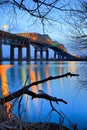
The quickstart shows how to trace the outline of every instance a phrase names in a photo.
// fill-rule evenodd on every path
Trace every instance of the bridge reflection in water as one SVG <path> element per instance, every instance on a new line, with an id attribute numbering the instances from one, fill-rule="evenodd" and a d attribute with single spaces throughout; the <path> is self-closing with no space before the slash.
<path id="1" fill-rule="evenodd" d="M 50 61 L 52 62 L 47 62 L 50 64 L 45 64 L 46 62 L 41 64 L 38 61 L 38 64 L 34 64 L 34 62 L 31 62 L 29 65 L 25 64 L 20 65 L 16 64 L 12 65 L 14 66 L 8 65 L 0 65 L 0 78 L 1 80 L 0 85 L 0 89 L 2 89 L 2 96 L 4 95 L 8 95 L 10 90 L 10 94 L 11 93 L 18 90 L 24 86 L 26 83 L 26 85 L 37 80 L 43 79 L 49 76 L 53 76 L 63 74 L 67 72 L 78 73 L 80 74 L 79 78 L 81 78 L 81 76 L 84 80 L 85 74 L 84 76 L 85 67 L 83 72 L 81 68 L 83 65 L 83 63 L 81 62 L 54 62 Z M 66 78 L 66 77 L 61 79 L 45 82 L 47 83 L 40 84 L 36 86 L 32 89 L 31 87 L 30 90 L 38 93 L 38 90 L 42 90 L 46 93 L 55 97 L 64 99 L 69 103 L 66 105 L 62 103 L 59 103 L 59 105 L 53 104 L 56 109 L 60 111 L 62 110 L 68 117 L 72 122 L 77 124 L 78 125 L 78 129 L 82 129 L 87 128 L 87 103 L 86 105 L 87 99 L 87 95 L 85 89 L 82 88 L 80 92 L 79 83 L 77 77 L 70 77 Z M 59 116 L 51 110 L 50 104 L 48 101 L 41 99 L 35 99 L 32 101 L 30 96 L 24 95 L 22 99 L 21 106 L 21 114 L 23 118 L 21 118 L 25 121 L 34 122 L 54 122 L 58 123 L 59 121 Z M 17 116 L 18 112 L 18 107 L 17 103 L 14 107 L 14 111 L 13 111 Z M 65 118 L 64 123 L 64 125 L 69 126 L 70 129 L 70 125 Z M 5 106 L 8 108 L 9 110 L 9 106 Z M 1 87 L 5 86 L 4 87 L 4 88 Z"/>
<path id="2" fill-rule="evenodd" d="M 0 70 L 1 84 L 1 94 L 3 97 L 9 95 L 8 83 L 7 76 L 7 70 L 13 66 L 11 65 L 0 65 Z M 8 103 L 5 103 L 6 110 L 7 112 L 7 116 L 10 117 L 11 115 L 11 106 L 10 102 L 6 102 Z"/>
<path id="3" fill-rule="evenodd" d="M 73 56 L 75 55 L 70 54 L 64 46 L 63 44 L 59 44 L 58 42 L 54 41 L 52 41 L 50 37 L 47 35 L 43 35 L 35 33 L 27 33 L 13 34 L 8 32 L 0 31 L 0 62 L 2 62 L 4 60 L 14 61 L 16 60 L 21 61 L 23 60 L 28 61 L 28 62 L 32 60 L 31 55 L 32 52 L 31 45 L 34 49 L 34 55 L 33 53 L 34 57 L 34 58 L 32 59 L 36 61 L 39 60 L 43 61 L 44 60 L 49 61 L 50 59 L 49 49 L 51 49 L 53 52 L 52 57 L 54 57 L 50 60 L 66 60 L 64 61 L 69 60 L 81 60 L 81 57 Z M 7 53 L 2 51 L 2 45 L 10 46 L 10 58 L 5 58 L 3 57 L 3 53 Z M 26 48 L 26 56 L 27 57 L 23 58 L 23 54 L 21 53 L 23 53 L 22 49 L 25 48 Z M 15 48 L 18 48 L 18 55 L 17 59 L 15 59 L 15 52 Z M 38 51 L 40 54 L 39 59 L 38 56 Z M 44 55 L 44 51 L 45 53 L 45 58 Z"/>
<path id="4" fill-rule="evenodd" d="M 56 75 L 60 75 L 67 72 L 68 69 L 68 71 L 73 68 L 74 68 L 73 70 L 74 74 L 76 71 L 76 67 L 73 62 L 72 66 L 68 64 L 63 66 L 63 62 L 59 62 L 60 67 L 58 67 L 58 64 L 55 64 L 55 67 L 50 66 L 50 64 L 38 64 L 22 65 L 0 65 L 0 72 L 1 82 L 2 96 L 5 96 L 9 94 L 9 90 L 11 93 L 13 92 L 20 89 L 22 87 L 32 82 L 43 79 L 50 76 L 50 75 L 54 76 Z M 37 90 L 42 90 L 50 95 L 58 96 L 59 95 L 55 95 L 55 88 L 53 88 L 57 86 L 57 83 L 61 88 L 63 85 L 63 79 L 59 79 L 61 80 L 56 80 L 56 84 L 55 85 L 55 81 L 49 81 L 45 83 L 41 84 L 36 85 L 38 86 L 32 86 L 34 87 L 30 88 L 32 92 L 38 93 L 39 91 Z M 39 103 L 40 100 L 36 99 L 32 101 L 30 97 L 26 95 L 24 95 L 23 98 L 22 109 L 25 105 L 26 106 L 26 110 L 29 115 L 33 114 L 33 110 L 36 113 L 40 112 Z M 5 105 L 7 109 L 7 112 L 8 114 L 11 107 L 11 104 L 9 102 L 5 104 Z M 50 105 L 49 107 L 48 111 L 50 109 Z M 10 117 L 10 114 L 9 115 Z"/>

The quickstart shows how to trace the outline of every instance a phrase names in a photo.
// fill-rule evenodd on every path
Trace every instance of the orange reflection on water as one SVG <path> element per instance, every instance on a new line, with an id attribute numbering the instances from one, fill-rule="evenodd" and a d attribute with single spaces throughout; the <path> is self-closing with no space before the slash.
<path id="1" fill-rule="evenodd" d="M 76 61 L 71 61 L 73 62 L 68 62 L 68 71 L 73 72 L 71 73 L 76 73 L 77 68 L 76 67 Z"/>
<path id="2" fill-rule="evenodd" d="M 9 95 L 8 84 L 7 77 L 6 72 L 7 74 L 7 69 L 12 67 L 12 65 L 0 65 L 0 73 L 2 86 L 2 96 L 6 96 Z M 9 102 L 5 103 L 5 104 L 8 116 L 9 118 L 11 116 L 10 109 L 11 111 L 11 106 L 10 102 Z"/>
<path id="3" fill-rule="evenodd" d="M 39 71 L 38 74 L 38 81 L 41 80 L 40 73 Z M 39 90 L 42 90 L 42 85 L 40 84 L 38 84 Z"/>
<path id="4" fill-rule="evenodd" d="M 30 79 L 31 83 L 35 82 L 36 80 L 35 72 L 34 72 L 32 68 L 30 70 L 29 68 Z M 32 86 L 32 91 L 36 93 L 37 91 L 36 85 Z"/>
<path id="5" fill-rule="evenodd" d="M 60 66 L 59 69 L 59 75 L 63 74 L 63 61 L 59 61 Z"/>
<path id="6" fill-rule="evenodd" d="M 47 88 L 49 93 L 51 94 L 50 81 L 47 81 Z M 46 78 L 49 77 L 49 67 L 48 65 L 45 69 L 46 74 Z"/>
<path id="7" fill-rule="evenodd" d="M 36 81 L 36 77 L 35 72 L 33 69 L 38 66 L 34 65 L 33 67 L 29 69 L 30 80 L 31 82 L 32 83 Z M 33 102 L 35 106 L 35 108 L 38 114 L 38 105 L 39 101 L 38 103 L 38 98 L 35 98 Z M 37 93 L 37 86 L 35 85 L 33 86 L 32 87 L 32 92 Z"/>

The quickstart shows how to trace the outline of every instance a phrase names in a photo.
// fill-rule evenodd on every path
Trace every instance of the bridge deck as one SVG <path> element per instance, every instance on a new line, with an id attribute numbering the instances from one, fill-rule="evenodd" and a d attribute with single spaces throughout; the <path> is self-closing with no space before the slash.
<path id="1" fill-rule="evenodd" d="M 28 46 L 28 44 L 34 45 L 35 46 L 39 46 L 45 48 L 43 47 L 49 48 L 57 52 L 61 52 L 60 53 L 64 58 L 64 56 L 69 57 L 66 59 L 72 59 L 72 60 L 77 58 L 79 57 L 74 56 L 67 52 L 67 50 L 63 45 L 54 43 L 48 35 L 43 35 L 35 33 L 24 33 L 14 34 L 0 30 L 0 42 L 1 44 L 10 45 L 14 45 L 14 47 L 21 46 L 21 47 L 24 46 L 22 47 L 26 46 L 24 47 Z"/>

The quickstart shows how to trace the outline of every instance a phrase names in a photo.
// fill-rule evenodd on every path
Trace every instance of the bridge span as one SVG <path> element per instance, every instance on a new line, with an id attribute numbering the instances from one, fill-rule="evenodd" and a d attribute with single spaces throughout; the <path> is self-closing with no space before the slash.
<path id="1" fill-rule="evenodd" d="M 31 53 L 32 53 L 30 45 L 31 47 L 31 44 L 34 48 L 34 59 L 35 61 L 40 60 L 47 60 L 47 61 L 50 60 L 49 57 L 49 49 L 52 49 L 54 53 L 54 58 L 52 59 L 57 60 L 77 60 L 78 58 L 68 53 L 65 47 L 61 44 L 57 44 L 57 43 L 52 41 L 50 37 L 47 35 L 43 35 L 35 33 L 24 33 L 14 34 L 0 30 L 0 62 L 1 62 L 6 59 L 4 59 L 2 53 L 3 55 L 2 49 L 2 45 L 9 45 L 10 47 L 10 56 L 9 60 L 12 61 L 14 61 L 15 60 L 14 55 L 14 48 L 18 48 L 18 56 L 17 60 L 20 61 L 24 60 L 23 59 L 22 54 L 22 48 L 25 47 L 26 49 L 26 56 L 25 60 L 29 62 L 31 59 Z M 43 54 L 44 51 L 46 54 L 45 59 L 44 59 Z M 38 58 L 38 52 L 40 52 L 40 58 Z"/>

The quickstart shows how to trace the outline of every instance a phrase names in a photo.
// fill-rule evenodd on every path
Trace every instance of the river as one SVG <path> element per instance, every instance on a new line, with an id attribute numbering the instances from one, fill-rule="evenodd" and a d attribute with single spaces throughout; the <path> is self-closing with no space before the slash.
<path id="1" fill-rule="evenodd" d="M 30 90 L 36 93 L 38 93 L 40 89 L 41 90 L 45 93 L 55 97 L 64 99 L 68 104 L 61 103 L 57 104 L 55 103 L 53 104 L 56 109 L 63 114 L 64 120 L 63 119 L 63 124 L 67 126 L 71 129 L 72 128 L 71 124 L 77 124 L 78 130 L 81 130 L 85 128 L 87 129 L 87 92 L 86 81 L 85 82 L 85 87 L 81 80 L 86 80 L 86 76 L 87 78 L 86 71 L 86 62 L 68 62 L 58 61 L 52 62 L 54 61 L 44 62 L 36 62 L 36 63 L 33 61 L 29 63 L 23 62 L 20 65 L 18 62 L 14 62 L 14 65 L 10 65 L 10 63 L 8 62 L 3 62 L 3 63 L 0 67 L 0 81 L 1 79 L 0 86 L 1 86 L 0 91 L 1 89 L 0 94 L 5 96 L 9 94 L 18 90 L 24 86 L 29 84 L 35 81 L 40 80 L 46 78 L 50 76 L 54 76 L 64 74 L 68 72 L 79 74 L 79 77 L 66 77 L 59 79 L 48 81 L 42 84 L 38 84 L 37 86 L 33 86 Z M 20 113 L 21 111 L 21 116 L 24 121 L 35 122 L 54 122 L 59 123 L 60 121 L 60 116 L 55 112 L 51 111 L 51 107 L 49 101 L 47 101 L 43 99 L 36 99 L 32 100 L 31 97 L 24 94 L 23 98 L 22 96 L 21 108 Z M 17 116 L 18 114 L 18 100 L 16 99 L 14 104 L 13 111 Z M 7 104 L 8 109 L 9 108 L 13 101 L 11 103 Z"/>

